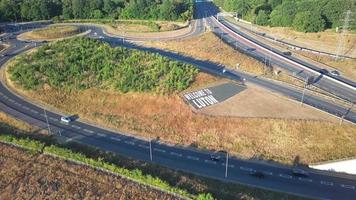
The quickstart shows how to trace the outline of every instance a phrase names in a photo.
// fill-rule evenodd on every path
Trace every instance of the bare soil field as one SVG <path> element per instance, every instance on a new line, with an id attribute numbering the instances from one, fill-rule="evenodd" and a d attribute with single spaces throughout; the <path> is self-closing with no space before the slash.
<path id="1" fill-rule="evenodd" d="M 28 152 L 12 147 L 6 145 L 0 144 L 0 199 L 5 199 L 9 200 L 14 199 L 125 199 L 130 200 L 153 199 L 151 200 L 159 199 L 166 200 L 181 199 L 173 196 L 116 176 L 107 174 L 93 169 L 94 168 L 85 167 L 67 162 L 63 160 L 43 155 L 34 155 Z"/>
<path id="2" fill-rule="evenodd" d="M 224 102 L 203 109 L 198 112 L 200 113 L 215 116 L 247 117 L 250 118 L 271 118 L 309 120 L 314 120 L 327 121 L 337 123 L 339 120 L 335 117 L 317 110 L 308 106 L 301 106 L 301 104 L 275 93 L 273 93 L 267 90 L 249 83 L 247 89 Z"/>
<path id="3" fill-rule="evenodd" d="M 79 34 L 80 32 L 79 28 L 75 26 L 49 26 L 49 27 L 42 29 L 32 31 L 24 33 L 18 36 L 19 39 L 24 40 L 56 40 L 58 39 L 70 37 Z"/>

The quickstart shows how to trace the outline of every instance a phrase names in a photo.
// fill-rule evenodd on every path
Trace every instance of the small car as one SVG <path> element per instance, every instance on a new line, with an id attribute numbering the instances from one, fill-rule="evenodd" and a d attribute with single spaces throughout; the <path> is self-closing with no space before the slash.
<path id="1" fill-rule="evenodd" d="M 322 74 L 328 74 L 330 72 L 326 69 L 322 69 L 318 71 Z"/>
<path id="2" fill-rule="evenodd" d="M 335 70 L 334 70 L 330 72 L 330 74 L 336 76 L 340 76 L 340 72 L 339 72 Z"/>
<path id="3" fill-rule="evenodd" d="M 218 162 L 221 161 L 223 161 L 223 158 L 224 160 L 227 153 L 226 151 L 221 151 L 223 150 L 215 152 L 211 154 L 210 155 L 210 160 Z"/>
<path id="4" fill-rule="evenodd" d="M 61 118 L 61 122 L 68 123 L 70 123 L 72 121 L 71 117 L 67 116 L 62 116 Z"/>
<path id="5" fill-rule="evenodd" d="M 293 176 L 302 177 L 309 177 L 309 173 L 307 171 L 300 169 L 294 169 L 293 168 L 292 173 Z"/>
<path id="6" fill-rule="evenodd" d="M 254 170 L 255 171 L 251 171 L 249 174 L 250 176 L 254 176 L 254 177 L 262 179 L 263 178 L 265 178 L 265 174 L 263 172 Z"/>
<path id="7" fill-rule="evenodd" d="M 288 51 L 287 52 L 283 52 L 283 55 L 290 56 L 292 55 L 292 53 Z"/>

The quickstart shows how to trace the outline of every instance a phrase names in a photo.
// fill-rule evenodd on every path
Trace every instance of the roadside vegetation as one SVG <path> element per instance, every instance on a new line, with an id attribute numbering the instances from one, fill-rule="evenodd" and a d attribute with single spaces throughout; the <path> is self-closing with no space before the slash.
<path id="1" fill-rule="evenodd" d="M 303 32 L 315 32 L 324 31 L 325 29 L 332 28 L 341 27 L 343 23 L 342 19 L 344 19 L 346 11 L 354 6 L 353 0 L 317 0 L 319 1 L 301 0 L 297 1 L 293 0 L 214 0 L 214 3 L 221 7 L 225 10 L 231 12 L 236 12 L 239 17 L 260 25 L 268 26 L 289 27 L 293 27 L 295 30 Z M 351 29 L 356 29 L 356 25 L 351 25 Z M 351 19 L 355 17 L 351 17 Z"/>
<path id="2" fill-rule="evenodd" d="M 80 90 L 92 88 L 102 88 L 113 89 L 120 92 L 146 92 L 169 93 L 182 91 L 188 87 L 198 72 L 198 70 L 188 65 L 173 61 L 155 54 L 128 49 L 120 47 L 112 48 L 108 44 L 97 41 L 93 39 L 77 38 L 53 43 L 40 48 L 32 54 L 20 56 L 16 60 L 16 64 L 8 69 L 11 76 L 11 80 L 20 85 L 26 89 L 39 89 L 46 85 L 53 88 L 62 89 L 75 89 Z"/>
<path id="3" fill-rule="evenodd" d="M 308 163 L 355 156 L 356 152 L 356 127 L 345 123 L 341 125 L 327 122 L 300 120 L 236 118 L 224 117 L 211 117 L 194 113 L 188 105 L 183 102 L 178 92 L 195 86 L 213 82 L 219 79 L 197 71 L 189 66 L 162 58 L 158 55 L 118 48 L 113 49 L 107 45 L 89 39 L 73 39 L 68 42 L 59 42 L 42 47 L 36 52 L 24 55 L 8 64 L 8 85 L 24 96 L 69 114 L 77 114 L 85 120 L 138 136 L 155 138 L 165 142 L 213 150 L 227 150 L 233 154 L 246 158 L 271 160 L 291 164 L 296 156 L 300 157 L 302 163 Z M 216 59 L 228 61 L 244 62 L 245 67 L 259 67 L 258 62 L 243 56 L 233 51 L 226 55 L 222 46 L 219 53 L 210 54 L 205 50 L 212 49 L 186 43 L 182 47 L 173 42 L 174 47 L 189 50 L 190 46 L 200 53 L 200 48 L 204 49 L 205 59 Z M 154 77 L 164 68 L 161 78 L 149 78 Z M 102 52 L 106 52 L 107 57 L 102 57 Z M 110 58 L 114 51 L 117 57 Z M 176 74 L 177 78 L 166 78 Z M 226 57 L 215 57 L 211 55 L 228 56 Z M 210 43 L 201 42 L 209 47 Z M 108 79 L 102 78 L 107 75 Z"/>
<path id="4" fill-rule="evenodd" d="M 20 35 L 19 38 L 27 40 L 51 40 L 60 39 L 73 36 L 78 34 L 82 32 L 81 31 L 78 27 L 74 26 L 49 26 L 49 27 L 32 31 L 28 32 L 25 33 Z"/>
<path id="5" fill-rule="evenodd" d="M 213 193 L 215 198 L 220 200 L 246 199 L 250 200 L 264 199 L 268 200 L 281 199 L 300 200 L 305 199 L 289 195 L 230 183 L 226 183 L 211 179 L 176 171 L 145 162 L 132 160 L 76 143 L 63 143 L 55 145 L 57 141 L 50 137 L 36 133 L 25 131 L 17 128 L 29 127 L 30 126 L 0 113 L 0 120 L 6 123 L 0 122 L 0 145 L 2 165 L 0 172 L 0 198 L 11 199 L 15 197 L 24 199 L 30 195 L 42 199 L 46 198 L 59 197 L 66 199 L 73 197 L 77 198 L 96 197 L 100 198 L 147 199 L 180 199 L 179 197 L 157 190 L 151 186 L 157 187 L 166 191 L 172 191 L 190 198 L 200 200 L 214 200 L 213 196 L 205 192 Z M 16 148 L 8 145 L 12 145 L 23 148 Z M 48 191 L 43 193 L 38 191 Z"/>
<path id="6" fill-rule="evenodd" d="M 193 1 L 191 0 L 169 1 L 142 0 L 128 1 L 106 0 L 60 0 L 56 1 L 48 0 L 22 0 L 16 1 L 0 0 L 0 22 L 9 21 L 16 21 L 20 19 L 28 21 L 53 19 L 57 20 L 68 19 L 100 19 L 104 18 L 109 19 L 143 19 L 158 20 L 185 21 L 191 19 L 193 14 Z"/>

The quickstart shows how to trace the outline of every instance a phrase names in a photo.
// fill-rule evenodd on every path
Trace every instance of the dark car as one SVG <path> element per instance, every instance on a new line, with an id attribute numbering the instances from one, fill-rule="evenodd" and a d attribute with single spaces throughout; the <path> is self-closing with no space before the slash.
<path id="1" fill-rule="evenodd" d="M 292 173 L 293 176 L 302 177 L 309 177 L 309 173 L 307 171 L 300 169 L 294 169 L 293 168 Z"/>
<path id="2" fill-rule="evenodd" d="M 290 56 L 292 55 L 292 53 L 288 51 L 287 52 L 283 52 L 283 55 Z"/>
<path id="3" fill-rule="evenodd" d="M 340 76 L 340 72 L 339 72 L 335 70 L 334 70 L 330 72 L 330 74 L 336 76 Z"/>
<path id="4" fill-rule="evenodd" d="M 330 72 L 326 69 L 321 69 L 318 71 L 322 74 L 328 74 Z"/>
<path id="5" fill-rule="evenodd" d="M 218 151 L 216 152 L 215 152 L 211 154 L 210 155 L 210 160 L 220 162 L 218 161 L 222 161 L 224 160 L 227 153 L 226 151 Z"/>
<path id="6" fill-rule="evenodd" d="M 265 177 L 265 174 L 263 172 L 254 170 L 255 171 L 252 171 L 248 174 L 254 177 L 259 178 L 261 179 Z"/>

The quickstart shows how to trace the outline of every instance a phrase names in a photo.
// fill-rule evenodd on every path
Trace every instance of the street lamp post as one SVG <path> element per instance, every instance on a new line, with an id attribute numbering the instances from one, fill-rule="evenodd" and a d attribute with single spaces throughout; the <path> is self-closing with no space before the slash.
<path id="1" fill-rule="evenodd" d="M 48 130 L 48 134 L 51 135 L 51 131 L 48 118 L 47 114 L 45 109 L 43 109 L 44 111 L 44 113 L 47 125 Z"/>
<path id="2" fill-rule="evenodd" d="M 226 152 L 226 160 L 225 173 L 225 178 L 227 178 L 228 174 L 228 152 Z"/>
<path id="3" fill-rule="evenodd" d="M 151 162 L 153 160 L 152 149 L 152 143 L 150 135 L 149 136 L 149 148 L 150 158 Z"/>

